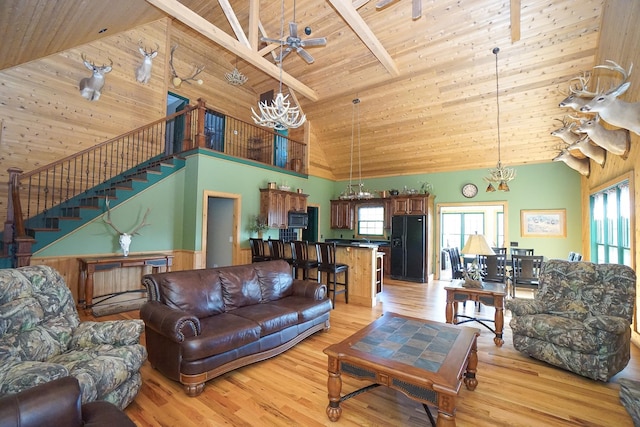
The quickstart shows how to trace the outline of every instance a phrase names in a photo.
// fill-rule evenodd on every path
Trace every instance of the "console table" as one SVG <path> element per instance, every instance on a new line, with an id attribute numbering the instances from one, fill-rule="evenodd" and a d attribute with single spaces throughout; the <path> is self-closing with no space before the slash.
<path id="1" fill-rule="evenodd" d="M 162 254 L 141 254 L 143 255 L 115 256 L 102 256 L 96 257 L 78 258 L 79 264 L 79 306 L 86 309 L 91 308 L 96 304 L 93 303 L 94 295 L 94 273 L 98 271 L 106 271 L 121 268 L 152 266 L 152 273 L 171 271 L 173 256 Z M 135 290 L 97 296 L 106 298 L 128 292 L 145 292 L 144 288 Z"/>

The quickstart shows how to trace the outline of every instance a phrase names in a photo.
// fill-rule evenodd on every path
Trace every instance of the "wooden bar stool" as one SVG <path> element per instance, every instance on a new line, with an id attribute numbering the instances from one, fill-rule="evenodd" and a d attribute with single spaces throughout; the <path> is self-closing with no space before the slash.
<path id="1" fill-rule="evenodd" d="M 345 303 L 348 303 L 348 273 L 349 267 L 347 264 L 337 263 L 335 254 L 336 252 L 336 246 L 335 242 L 331 243 L 322 243 L 318 242 L 316 245 L 316 249 L 318 264 L 319 281 L 322 283 L 322 274 L 324 271 L 327 275 L 326 285 L 328 291 L 331 295 L 333 307 L 335 304 L 336 295 L 339 294 L 344 293 L 345 297 Z M 336 280 L 339 273 L 344 273 L 344 282 L 341 283 Z M 342 289 L 338 290 L 339 285 Z"/>
<path id="2" fill-rule="evenodd" d="M 298 270 L 302 268 L 303 274 L 302 280 L 308 280 L 310 271 L 318 268 L 318 261 L 309 258 L 308 247 L 308 241 L 295 240 L 290 242 L 291 247 L 293 274 L 294 279 L 298 279 Z"/>

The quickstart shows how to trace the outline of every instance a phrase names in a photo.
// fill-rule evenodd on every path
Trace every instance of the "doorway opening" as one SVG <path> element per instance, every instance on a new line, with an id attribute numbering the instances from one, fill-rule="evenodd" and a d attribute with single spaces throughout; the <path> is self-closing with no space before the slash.
<path id="1" fill-rule="evenodd" d="M 240 195 L 210 191 L 205 191 L 203 201 L 202 231 L 202 259 L 195 268 L 210 268 L 234 265 L 238 262 L 240 229 L 239 221 L 240 215 Z"/>

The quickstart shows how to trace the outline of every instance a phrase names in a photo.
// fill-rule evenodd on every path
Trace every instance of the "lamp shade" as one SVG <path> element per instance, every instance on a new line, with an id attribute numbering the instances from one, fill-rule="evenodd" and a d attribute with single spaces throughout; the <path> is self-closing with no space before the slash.
<path id="1" fill-rule="evenodd" d="M 491 248 L 486 239 L 484 235 L 474 234 L 470 235 L 464 247 L 460 252 L 461 254 L 470 255 L 495 255 L 495 252 Z"/>

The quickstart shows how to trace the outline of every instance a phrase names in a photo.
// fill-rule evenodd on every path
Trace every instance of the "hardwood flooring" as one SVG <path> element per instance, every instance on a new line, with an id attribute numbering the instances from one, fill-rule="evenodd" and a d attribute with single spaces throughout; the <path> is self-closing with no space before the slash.
<path id="1" fill-rule="evenodd" d="M 423 284 L 397 281 L 386 278 L 382 301 L 373 309 L 345 304 L 342 295 L 331 314 L 331 329 L 327 332 L 319 332 L 281 355 L 231 372 L 208 382 L 202 394 L 195 398 L 187 397 L 179 384 L 167 379 L 151 368 L 147 361 L 142 369 L 143 386 L 135 401 L 126 409 L 126 413 L 139 426 L 429 426 L 430 422 L 422 406 L 400 393 L 383 387 L 361 394 L 342 403 L 343 413 L 337 422 L 331 423 L 324 412 L 327 405 L 327 358 L 322 351 L 326 346 L 339 341 L 368 324 L 387 311 L 444 322 L 445 316 L 445 281 Z M 509 325 L 510 313 L 505 311 L 505 343 L 501 348 L 494 345 L 492 333 L 477 323 L 467 324 L 482 329 L 478 342 L 478 386 L 474 392 L 461 388 L 457 406 L 456 425 L 478 427 L 513 426 L 633 426 L 633 422 L 619 401 L 619 377 L 640 378 L 640 351 L 632 344 L 632 358 L 627 368 L 608 383 L 596 382 L 556 368 L 525 356 L 514 350 Z M 364 387 L 365 382 L 343 376 L 343 394 Z M 138 317 L 138 311 L 98 318 L 102 320 Z M 494 312 L 492 307 L 481 306 L 480 316 L 492 319 Z M 459 309 L 470 315 L 476 309 L 471 302 Z"/>

